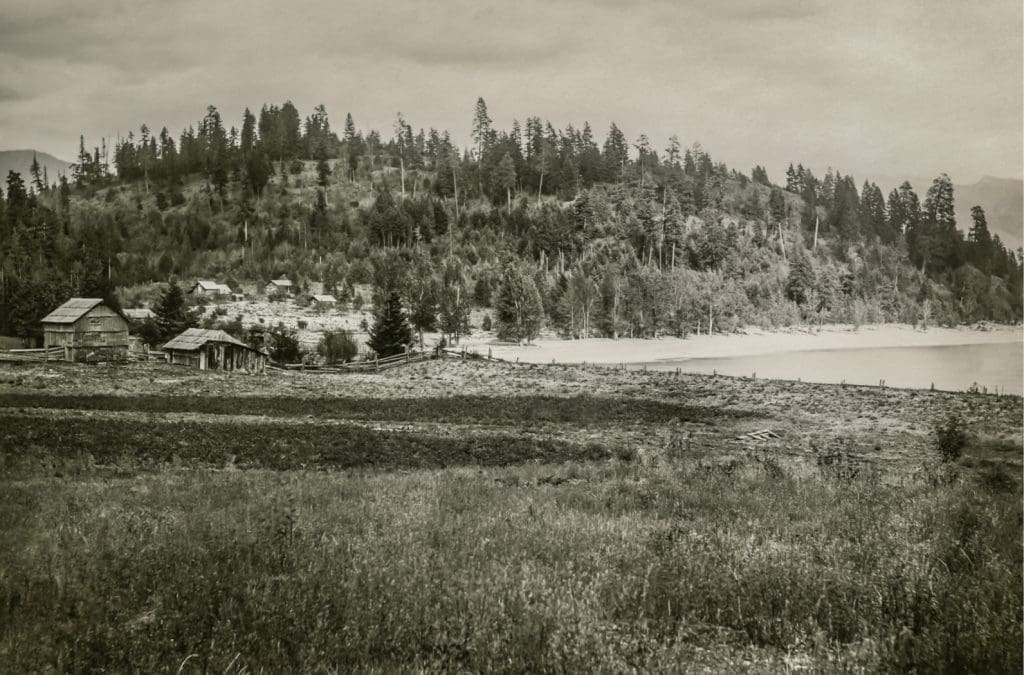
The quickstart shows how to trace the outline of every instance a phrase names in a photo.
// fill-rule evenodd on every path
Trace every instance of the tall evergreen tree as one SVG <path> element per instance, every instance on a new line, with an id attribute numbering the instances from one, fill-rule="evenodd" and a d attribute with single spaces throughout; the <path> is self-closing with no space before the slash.
<path id="1" fill-rule="evenodd" d="M 370 340 L 366 343 L 379 357 L 383 358 L 403 353 L 410 346 L 414 343 L 412 331 L 402 305 L 397 291 L 391 291 L 382 307 L 375 313 L 373 326 L 370 331 Z"/>
<path id="2" fill-rule="evenodd" d="M 195 318 L 187 307 L 183 291 L 176 280 L 172 280 L 168 288 L 163 292 L 154 309 L 156 316 L 156 322 L 159 329 L 161 342 L 167 342 L 187 329 L 197 326 Z"/>
<path id="3" fill-rule="evenodd" d="M 519 342 L 523 340 L 530 341 L 538 335 L 544 315 L 544 309 L 540 294 L 534 280 L 519 265 L 508 264 L 503 272 L 496 308 L 498 326 L 497 331 L 499 337 Z"/>

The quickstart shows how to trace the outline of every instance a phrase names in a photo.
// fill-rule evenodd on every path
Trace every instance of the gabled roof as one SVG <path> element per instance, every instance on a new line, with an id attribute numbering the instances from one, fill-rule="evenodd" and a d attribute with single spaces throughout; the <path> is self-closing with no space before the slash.
<path id="1" fill-rule="evenodd" d="M 336 303 L 337 301 L 336 296 L 329 294 L 314 294 L 312 297 L 314 301 L 319 302 Z"/>
<path id="2" fill-rule="evenodd" d="M 41 320 L 42 323 L 70 324 L 75 322 L 97 306 L 105 303 L 101 298 L 71 298 L 53 311 Z M 120 310 L 116 310 L 118 314 L 127 320 L 127 318 Z"/>
<path id="3" fill-rule="evenodd" d="M 293 285 L 290 279 L 284 278 L 273 280 L 272 279 L 269 283 L 276 286 L 289 287 Z"/>
<path id="4" fill-rule="evenodd" d="M 193 351 L 210 342 L 225 343 L 243 347 L 255 351 L 259 351 L 240 341 L 221 330 L 190 328 L 162 346 L 163 350 Z"/>
<path id="5" fill-rule="evenodd" d="M 228 285 L 208 280 L 198 280 L 192 288 L 193 290 L 197 287 L 201 287 L 204 291 L 216 291 L 224 293 L 232 293 L 231 289 Z"/>
<path id="6" fill-rule="evenodd" d="M 128 319 L 135 320 L 144 320 L 150 318 L 155 318 L 155 313 L 150 308 L 125 308 L 123 312 Z"/>

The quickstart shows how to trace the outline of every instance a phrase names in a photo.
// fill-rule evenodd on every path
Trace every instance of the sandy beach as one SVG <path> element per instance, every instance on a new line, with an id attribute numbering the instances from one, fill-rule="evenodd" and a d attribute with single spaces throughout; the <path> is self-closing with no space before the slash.
<path id="1" fill-rule="evenodd" d="M 986 326 L 984 330 L 976 327 L 930 328 L 926 331 L 902 324 L 866 325 L 856 329 L 848 325 L 829 325 L 818 328 L 798 328 L 774 331 L 748 329 L 741 333 L 726 335 L 692 335 L 686 338 L 666 337 L 654 339 L 620 339 L 594 338 L 583 340 L 569 340 L 543 336 L 530 345 L 517 345 L 500 342 L 491 333 L 479 333 L 463 340 L 462 347 L 501 358 L 536 363 L 593 363 L 598 364 L 651 362 L 661 360 L 695 358 L 720 358 L 818 350 L 860 349 L 894 347 L 921 347 L 1003 343 L 1024 344 L 1024 329 L 1020 326 Z"/>

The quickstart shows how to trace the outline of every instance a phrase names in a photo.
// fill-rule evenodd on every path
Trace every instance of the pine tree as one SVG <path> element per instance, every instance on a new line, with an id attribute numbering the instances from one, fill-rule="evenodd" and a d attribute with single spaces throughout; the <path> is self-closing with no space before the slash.
<path id="1" fill-rule="evenodd" d="M 816 283 L 813 268 L 805 255 L 798 253 L 794 257 L 787 280 L 786 289 L 787 297 L 799 305 L 805 304 L 815 288 Z"/>
<path id="2" fill-rule="evenodd" d="M 505 191 L 507 198 L 507 211 L 511 214 L 511 191 L 516 183 L 516 173 L 514 163 L 510 155 L 506 152 L 492 173 L 491 179 L 494 190 L 497 192 Z"/>
<path id="3" fill-rule="evenodd" d="M 628 145 L 624 135 L 614 122 L 612 122 L 603 147 L 602 158 L 604 166 L 605 179 L 610 182 L 618 182 L 622 180 L 628 160 Z"/>
<path id="4" fill-rule="evenodd" d="M 948 175 L 943 173 L 932 181 L 922 208 L 921 227 L 917 242 L 923 272 L 931 265 L 934 274 L 957 266 L 958 247 L 961 236 L 955 225 L 953 185 Z"/>
<path id="5" fill-rule="evenodd" d="M 36 193 L 41 193 L 43 189 L 44 185 L 41 174 L 40 166 L 35 152 L 33 152 L 33 157 L 30 169 L 30 174 L 32 178 L 32 182 L 31 183 Z"/>
<path id="6" fill-rule="evenodd" d="M 489 147 L 493 139 L 492 121 L 489 116 L 486 104 L 481 96 L 476 103 L 471 136 L 475 146 L 478 164 L 480 162 L 485 152 Z"/>
<path id="7" fill-rule="evenodd" d="M 504 269 L 496 307 L 496 314 L 498 325 L 498 336 L 503 339 L 511 339 L 519 342 L 523 340 L 530 341 L 539 333 L 544 313 L 542 301 L 535 282 L 520 266 L 510 265 Z"/>
<path id="8" fill-rule="evenodd" d="M 381 359 L 403 353 L 406 349 L 414 343 L 412 331 L 404 311 L 397 291 L 391 291 L 382 307 L 375 313 L 373 326 L 370 331 L 370 340 L 366 343 Z"/>
<path id="9" fill-rule="evenodd" d="M 253 150 L 256 142 L 255 133 L 256 135 L 256 118 L 247 107 L 243 115 L 243 123 L 240 138 L 239 149 L 243 160 L 247 159 Z"/>
<path id="10" fill-rule="evenodd" d="M 329 183 L 329 179 L 332 173 L 323 144 L 319 144 L 315 152 L 317 179 L 317 184 L 322 188 L 326 188 Z"/>
<path id="11" fill-rule="evenodd" d="M 980 270 L 988 274 L 991 269 L 991 260 L 993 252 L 993 239 L 988 227 L 985 212 L 981 206 L 976 205 L 971 208 L 972 226 L 968 234 L 968 240 L 970 244 L 970 262 Z"/>
<path id="12" fill-rule="evenodd" d="M 197 325 L 195 319 L 187 308 L 183 291 L 176 281 L 172 280 L 169 286 L 162 294 L 154 309 L 157 325 L 160 331 L 160 342 L 167 342 L 184 331 Z"/>

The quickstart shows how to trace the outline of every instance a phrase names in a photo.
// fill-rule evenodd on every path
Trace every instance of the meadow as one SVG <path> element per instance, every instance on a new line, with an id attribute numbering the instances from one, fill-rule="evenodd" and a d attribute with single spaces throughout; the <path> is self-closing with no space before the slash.
<path id="1" fill-rule="evenodd" d="M 1021 398 L 479 363 L 432 362 L 381 375 L 232 377 L 142 364 L 122 369 L 67 365 L 0 368 L 0 667 L 4 671 L 279 672 L 283 671 L 716 672 L 840 671 L 1021 672 Z M 952 413 L 966 421 L 967 442 L 958 461 L 942 464 L 935 451 L 934 425 Z M 775 429 L 781 438 L 761 443 L 740 439 L 744 431 Z"/>

